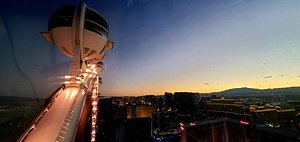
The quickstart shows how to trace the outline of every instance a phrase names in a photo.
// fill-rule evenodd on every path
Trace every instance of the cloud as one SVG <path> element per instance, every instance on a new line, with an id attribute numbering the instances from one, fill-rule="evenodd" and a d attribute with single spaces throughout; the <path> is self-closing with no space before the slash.
<path id="1" fill-rule="evenodd" d="M 203 85 L 211 85 L 208 83 L 203 83 Z"/>
<path id="2" fill-rule="evenodd" d="M 265 76 L 267 77 L 263 77 L 267 79 L 268 78 L 272 78 L 272 76 Z"/>

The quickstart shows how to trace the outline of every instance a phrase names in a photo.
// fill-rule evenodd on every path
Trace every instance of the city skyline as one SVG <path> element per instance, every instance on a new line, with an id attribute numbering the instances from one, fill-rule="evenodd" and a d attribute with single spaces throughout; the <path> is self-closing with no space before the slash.
<path id="1" fill-rule="evenodd" d="M 0 63 L 2 67 L 0 71 L 0 104 L 2 137 L 0 141 L 118 141 L 122 142 L 131 141 L 184 141 L 296 141 L 300 139 L 300 103 L 299 99 L 300 87 L 300 50 L 299 46 L 300 38 L 300 20 L 299 11 L 300 1 L 250 0 L 211 0 L 162 0 L 104 0 L 100 1 L 90 0 L 79 1 L 65 0 L 54 2 L 50 0 L 38 1 L 11 1 L 0 3 Z"/>

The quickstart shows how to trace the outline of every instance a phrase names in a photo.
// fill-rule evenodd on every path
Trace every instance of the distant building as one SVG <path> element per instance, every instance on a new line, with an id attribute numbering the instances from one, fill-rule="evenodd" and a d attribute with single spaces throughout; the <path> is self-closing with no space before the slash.
<path id="1" fill-rule="evenodd" d="M 156 112 L 156 107 L 144 105 L 128 105 L 126 106 L 127 110 L 127 119 L 132 119 L 139 118 L 150 117 L 151 119 L 152 115 L 152 114 L 155 110 Z"/>
<path id="2" fill-rule="evenodd" d="M 200 94 L 199 93 L 185 92 L 175 92 L 174 95 L 174 100 L 175 108 L 176 108 L 178 113 L 181 114 L 189 114 L 193 113 L 198 112 L 199 108 L 198 103 L 199 105 L 200 99 Z"/>
<path id="3" fill-rule="evenodd" d="M 113 113 L 113 118 L 116 120 L 122 120 L 126 119 L 127 113 L 126 106 L 125 108 L 124 102 L 122 97 L 112 97 Z"/>
<path id="4" fill-rule="evenodd" d="M 99 115 L 98 119 L 105 120 L 112 120 L 113 118 L 113 111 L 112 98 L 101 98 L 99 101 L 98 105 L 99 111 Z"/>
<path id="5" fill-rule="evenodd" d="M 201 112 L 206 112 L 207 108 L 207 101 L 211 99 L 211 97 L 201 97 L 199 105 L 199 108 Z"/>
<path id="6" fill-rule="evenodd" d="M 277 112 L 277 110 L 280 110 L 280 107 L 275 105 L 270 104 L 267 104 L 263 105 L 250 105 L 250 107 L 249 108 L 252 115 L 252 117 L 253 121 L 259 124 L 269 124 L 271 126 L 278 126 L 280 122 Z"/>
<path id="7" fill-rule="evenodd" d="M 208 114 L 212 114 L 217 115 L 221 117 L 227 117 L 239 119 L 247 119 L 250 115 L 245 113 L 246 106 L 245 105 L 242 101 L 235 99 L 229 99 L 222 98 L 218 99 L 208 99 L 206 102 L 206 111 Z"/>
<path id="8" fill-rule="evenodd" d="M 155 106 L 156 104 L 156 99 L 155 95 L 147 95 L 143 97 L 145 98 L 144 99 L 145 105 L 151 106 Z"/>
<path id="9" fill-rule="evenodd" d="M 279 106 L 280 105 L 266 104 L 262 104 L 260 105 L 250 105 L 250 107 L 249 108 L 252 115 L 252 118 L 255 123 L 269 126 L 270 127 L 278 127 L 282 125 L 282 126 L 293 127 L 288 125 L 294 125 L 292 124 L 295 120 L 296 113 L 295 109 L 284 109 Z"/>
<path id="10" fill-rule="evenodd" d="M 296 113 L 295 109 L 282 109 L 282 108 L 278 111 L 276 112 L 278 112 L 278 116 L 282 127 L 293 128 L 291 129 L 298 128 L 299 128 L 299 125 L 297 124 Z"/>
<path id="11" fill-rule="evenodd" d="M 111 97 L 112 101 L 112 104 L 119 106 L 124 106 L 124 104 L 123 97 Z"/>
<path id="12" fill-rule="evenodd" d="M 129 105 L 135 105 L 139 103 L 137 98 L 135 97 L 126 97 L 126 103 L 124 104 Z"/>
<path id="13" fill-rule="evenodd" d="M 166 110 L 173 110 L 174 108 L 174 98 L 172 93 L 165 92 L 164 96 L 163 100 L 164 98 L 164 106 Z"/>
<path id="14" fill-rule="evenodd" d="M 99 112 L 99 116 L 98 118 L 102 120 L 109 120 L 118 119 L 123 120 L 121 119 L 126 119 L 127 112 L 121 97 L 112 97 L 110 98 L 102 98 L 100 99 L 98 104 Z"/>
<path id="15" fill-rule="evenodd" d="M 174 111 L 161 111 L 159 112 L 155 112 L 153 113 L 152 122 L 153 129 L 160 128 L 158 129 L 164 130 L 172 128 L 174 128 L 178 127 L 179 124 L 176 119 L 176 112 Z"/>
<path id="16" fill-rule="evenodd" d="M 300 101 L 298 100 L 295 100 L 286 102 L 288 105 L 289 106 L 293 108 L 298 112 L 300 112 Z"/>
<path id="17" fill-rule="evenodd" d="M 164 106 L 164 96 L 156 96 L 155 106 L 157 111 L 162 111 L 162 110 Z"/>

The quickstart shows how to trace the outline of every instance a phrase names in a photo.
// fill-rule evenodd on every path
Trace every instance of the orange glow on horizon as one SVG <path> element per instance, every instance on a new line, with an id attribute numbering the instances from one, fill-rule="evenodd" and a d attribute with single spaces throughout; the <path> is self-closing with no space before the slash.
<path id="1" fill-rule="evenodd" d="M 275 79 L 267 81 L 258 82 L 256 81 L 242 82 L 243 83 L 236 82 L 236 84 L 232 83 L 233 84 L 225 83 L 218 83 L 206 85 L 200 84 L 201 85 L 189 83 L 174 84 L 170 85 L 157 83 L 155 86 L 153 86 L 146 88 L 147 84 L 144 86 L 140 88 L 127 88 L 126 91 L 120 92 L 113 92 L 109 94 L 104 93 L 106 92 L 101 93 L 105 96 L 132 96 L 153 95 L 164 95 L 165 92 L 172 92 L 170 93 L 179 92 L 192 92 L 207 93 L 218 92 L 230 89 L 236 88 L 240 88 L 244 87 L 258 89 L 267 89 L 278 88 L 295 87 L 300 86 L 300 80 L 297 80 L 297 78 L 292 78 L 288 80 L 285 80 L 287 79 L 280 81 L 279 79 Z M 170 86 L 175 86 L 173 87 Z"/>

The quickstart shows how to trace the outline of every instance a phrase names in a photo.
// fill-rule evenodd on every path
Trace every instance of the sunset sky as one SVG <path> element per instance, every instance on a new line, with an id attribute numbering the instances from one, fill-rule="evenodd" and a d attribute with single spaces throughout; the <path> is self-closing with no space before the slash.
<path id="1" fill-rule="evenodd" d="M 258 88 L 271 88 L 295 86 L 300 86 L 300 1 L 294 0 L 187 0 L 86 0 L 87 5 L 102 14 L 107 20 L 110 26 L 111 39 L 115 44 L 114 50 L 107 53 L 109 57 L 104 60 L 105 69 L 103 75 L 102 95 L 109 96 L 132 95 L 144 95 L 149 94 L 160 95 L 166 92 L 186 91 L 193 92 L 212 92 L 241 87 Z M 24 1 L 20 2 L 8 1 L 4 4 L 1 4 L 0 17 L 1 64 L 7 67 L 1 71 L 0 93 L 7 94 L 19 85 L 21 91 L 14 93 L 19 94 L 26 89 L 30 92 L 29 85 L 23 85 L 20 81 L 26 82 L 15 67 L 10 48 L 3 48 L 14 46 L 19 64 L 24 73 L 33 81 L 33 85 L 37 86 L 46 79 L 50 82 L 56 82 L 53 76 L 55 73 L 63 75 L 69 67 L 69 59 L 59 52 L 54 46 L 49 44 L 41 38 L 40 32 L 47 30 L 47 22 L 52 13 L 59 7 L 66 4 L 77 4 L 77 1 L 67 0 L 53 2 L 54 1 Z M 39 88 L 38 93 L 42 94 L 45 89 Z"/>
<path id="2" fill-rule="evenodd" d="M 273 1 L 269 0 L 259 1 L 244 0 L 216 1 L 191 1 L 169 0 L 165 2 L 161 1 L 146 1 L 142 4 L 136 3 L 129 3 L 124 9 L 114 13 L 114 8 L 103 13 L 111 23 L 112 38 L 115 42 L 115 48 L 105 62 L 106 69 L 103 75 L 103 95 L 128 95 L 161 94 L 165 92 L 185 91 L 200 92 L 210 92 L 239 87 L 270 88 L 294 86 L 300 86 L 300 14 L 300 1 Z"/>

